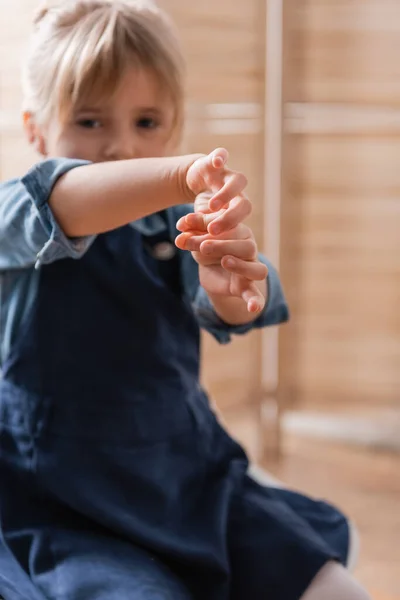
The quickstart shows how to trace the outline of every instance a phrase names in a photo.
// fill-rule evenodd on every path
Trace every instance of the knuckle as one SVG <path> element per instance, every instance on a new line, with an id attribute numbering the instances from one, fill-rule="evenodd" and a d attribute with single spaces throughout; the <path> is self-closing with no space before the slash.
<path id="1" fill-rule="evenodd" d="M 243 187 L 244 189 L 248 184 L 248 180 L 246 176 L 242 173 L 240 173 L 239 176 L 240 176 L 240 180 L 241 184 Z"/>
<path id="2" fill-rule="evenodd" d="M 235 228 L 237 224 L 234 215 L 228 214 L 227 214 L 223 221 L 223 226 L 226 231 L 231 231 Z"/>
<path id="3" fill-rule="evenodd" d="M 251 254 L 251 258 L 255 258 L 257 256 L 257 252 L 258 250 L 257 245 L 253 239 L 249 240 L 248 241 L 249 253 Z"/>
<path id="4" fill-rule="evenodd" d="M 252 213 L 253 207 L 252 203 L 245 195 L 244 200 L 244 204 L 246 212 L 246 216 L 248 216 Z"/>
<path id="5" fill-rule="evenodd" d="M 244 193 L 241 193 L 238 200 L 237 205 L 238 209 L 240 209 L 240 214 L 242 218 L 242 219 L 246 217 L 250 214 L 251 214 L 252 210 L 253 207 L 251 202 L 248 198 Z"/>

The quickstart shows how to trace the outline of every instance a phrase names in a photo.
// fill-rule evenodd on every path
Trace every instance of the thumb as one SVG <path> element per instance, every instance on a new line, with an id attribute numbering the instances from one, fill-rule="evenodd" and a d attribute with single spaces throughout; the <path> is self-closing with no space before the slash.
<path id="1" fill-rule="evenodd" d="M 216 169 L 220 169 L 224 167 L 228 161 L 229 157 L 229 155 L 228 151 L 224 148 L 218 148 L 209 154 L 209 157 L 211 161 L 211 165 Z"/>
<path id="2" fill-rule="evenodd" d="M 176 226 L 178 230 L 182 232 L 191 231 L 203 232 L 208 232 L 208 226 L 213 220 L 217 218 L 223 214 L 224 210 L 219 211 L 214 213 L 204 214 L 201 212 L 196 212 L 187 214 L 178 221 Z"/>

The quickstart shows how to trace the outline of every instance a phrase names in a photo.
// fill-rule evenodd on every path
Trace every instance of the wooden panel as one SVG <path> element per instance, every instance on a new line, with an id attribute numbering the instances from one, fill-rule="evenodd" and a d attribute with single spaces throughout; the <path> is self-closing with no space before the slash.
<path id="1" fill-rule="evenodd" d="M 227 429 L 232 432 L 236 440 L 245 447 L 250 459 L 255 463 L 259 462 L 262 450 L 261 436 L 262 430 L 260 426 L 260 406 L 244 404 L 243 405 L 232 407 L 228 410 L 224 409 L 219 419 Z"/>
<path id="2" fill-rule="evenodd" d="M 26 51 L 27 43 L 31 28 L 31 22 L 34 9 L 38 6 L 38 2 L 34 0 L 2 0 L 0 12 L 0 95 L 2 106 L 2 111 L 6 110 L 16 114 L 19 112 L 21 99 L 20 81 L 22 61 Z"/>
<path id="3" fill-rule="evenodd" d="M 338 137 L 306 135 L 290 138 L 290 165 L 284 211 L 283 252 L 283 272 L 294 321 L 282 339 L 281 368 L 284 389 L 302 403 L 316 408 L 324 402 L 358 401 L 363 402 L 397 403 L 400 383 L 400 321 L 398 308 L 400 300 L 400 171 L 398 167 L 398 140 L 392 139 L 342 136 Z"/>
<path id="4" fill-rule="evenodd" d="M 385 404 L 397 406 L 400 380 L 400 321 L 398 307 L 400 296 L 400 213 L 399 209 L 400 177 L 398 154 L 400 131 L 400 73 L 397 55 L 400 48 L 400 4 L 395 0 L 288 0 L 286 7 L 285 53 L 284 196 L 282 215 L 282 274 L 292 311 L 292 321 L 288 329 L 282 329 L 280 359 L 281 393 L 285 403 L 316 411 L 350 404 L 356 412 L 367 403 L 377 408 Z"/>
<path id="5" fill-rule="evenodd" d="M 400 65 L 398 59 L 400 48 L 400 3 L 396 0 L 289 0 L 290 9 L 287 22 L 287 58 L 291 76 L 287 100 L 299 102 L 351 102 L 398 105 L 400 100 Z"/>
<path id="6" fill-rule="evenodd" d="M 21 125 L 21 132 L 7 133 L 0 135 L 0 175 L 1 179 L 7 179 L 24 174 L 35 163 L 40 159 L 26 141 L 22 132 L 22 123 Z"/>
<path id="7" fill-rule="evenodd" d="M 218 0 L 204 0 L 200 2 L 182 2 L 182 0 L 160 0 L 158 4 L 169 12 L 178 26 L 188 64 L 188 88 L 189 98 L 198 102 L 245 102 L 262 101 L 264 94 L 264 52 L 265 30 L 265 2 L 258 0 Z"/>
<path id="8" fill-rule="evenodd" d="M 33 11 L 38 6 L 38 2 L 34 0 L 2 0 L 0 11 L 0 179 L 5 179 L 22 174 L 28 168 L 38 159 L 28 146 L 23 136 L 21 115 L 22 95 L 20 82 L 21 74 L 21 67 L 30 30 Z"/>

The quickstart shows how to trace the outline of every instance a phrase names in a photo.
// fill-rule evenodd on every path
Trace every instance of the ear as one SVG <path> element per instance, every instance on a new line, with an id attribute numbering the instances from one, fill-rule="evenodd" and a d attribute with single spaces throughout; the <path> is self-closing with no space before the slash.
<path id="1" fill-rule="evenodd" d="M 46 144 L 45 139 L 41 131 L 40 127 L 36 124 L 35 119 L 33 113 L 27 111 L 23 113 L 23 124 L 25 133 L 28 140 L 29 144 L 33 145 L 36 151 L 43 156 L 47 156 Z"/>

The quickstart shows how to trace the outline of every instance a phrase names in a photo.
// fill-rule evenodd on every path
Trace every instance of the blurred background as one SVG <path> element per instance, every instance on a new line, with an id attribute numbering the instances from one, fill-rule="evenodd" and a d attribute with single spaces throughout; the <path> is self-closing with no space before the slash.
<path id="1" fill-rule="evenodd" d="M 261 247 L 279 269 L 291 311 L 291 323 L 282 327 L 254 333 L 221 348 L 205 334 L 203 378 L 228 428 L 246 447 L 252 459 L 266 467 L 295 488 L 335 501 L 357 522 L 362 536 L 362 553 L 357 574 L 378 600 L 400 600 L 400 45 L 400 0 L 160 0 L 159 4 L 169 12 L 178 25 L 188 63 L 188 123 L 183 150 L 205 152 L 222 145 L 230 151 L 232 165 L 247 173 L 254 211 L 250 220 Z M 1 0 L 0 73 L 0 179 L 20 175 L 37 160 L 22 138 L 20 118 L 20 63 L 36 0 Z"/>

